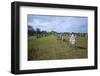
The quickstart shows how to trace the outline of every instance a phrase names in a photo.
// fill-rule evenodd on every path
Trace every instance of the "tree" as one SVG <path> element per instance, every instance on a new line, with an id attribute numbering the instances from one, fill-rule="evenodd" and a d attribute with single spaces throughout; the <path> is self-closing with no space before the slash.
<path id="1" fill-rule="evenodd" d="M 40 34 L 41 32 L 39 28 L 36 29 L 37 34 Z"/>
<path id="2" fill-rule="evenodd" d="M 41 32 L 39 28 L 37 28 L 36 31 L 37 38 L 40 38 L 40 34 Z"/>
<path id="3" fill-rule="evenodd" d="M 29 36 L 33 36 L 35 33 L 35 31 L 32 26 L 28 25 L 28 34 Z"/>

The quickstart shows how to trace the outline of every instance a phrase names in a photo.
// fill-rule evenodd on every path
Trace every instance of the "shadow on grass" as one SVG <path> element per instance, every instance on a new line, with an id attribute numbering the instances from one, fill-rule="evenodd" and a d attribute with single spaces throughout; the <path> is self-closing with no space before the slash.
<path id="1" fill-rule="evenodd" d="M 38 55 L 38 53 L 39 49 L 31 49 L 33 50 L 29 50 L 28 55 L 28 60 L 30 60 L 37 59 Z"/>
<path id="2" fill-rule="evenodd" d="M 88 49 L 85 47 L 77 46 L 77 48 L 82 49 Z"/>

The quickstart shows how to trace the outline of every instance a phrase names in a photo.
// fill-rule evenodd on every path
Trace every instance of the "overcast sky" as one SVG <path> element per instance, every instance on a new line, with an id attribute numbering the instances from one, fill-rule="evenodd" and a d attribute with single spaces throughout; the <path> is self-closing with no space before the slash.
<path id="1" fill-rule="evenodd" d="M 29 25 L 31 25 L 34 29 L 38 28 L 42 31 L 46 31 L 51 32 L 49 31 L 63 32 L 82 32 L 87 33 L 88 29 L 87 26 L 88 28 L 88 17 L 84 17 L 74 16 L 51 16 L 37 15 L 28 15 L 28 20 L 27 18 L 28 24 Z"/>

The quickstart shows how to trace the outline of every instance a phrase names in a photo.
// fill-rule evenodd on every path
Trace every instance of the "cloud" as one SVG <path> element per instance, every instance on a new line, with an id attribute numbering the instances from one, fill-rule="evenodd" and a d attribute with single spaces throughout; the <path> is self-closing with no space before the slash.
<path id="1" fill-rule="evenodd" d="M 47 16 L 37 15 L 39 16 L 35 15 L 29 15 L 28 18 L 28 25 L 31 25 L 34 29 L 39 28 L 42 30 L 46 31 L 50 31 L 63 32 L 87 32 L 88 20 L 88 18 L 86 17 L 81 17 L 75 16 L 77 17 L 73 16 Z"/>

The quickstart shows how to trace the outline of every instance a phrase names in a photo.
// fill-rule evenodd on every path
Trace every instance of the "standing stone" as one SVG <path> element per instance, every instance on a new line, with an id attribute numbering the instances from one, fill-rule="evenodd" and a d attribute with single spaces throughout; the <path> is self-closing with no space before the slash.
<path id="1" fill-rule="evenodd" d="M 69 42 L 71 46 L 75 47 L 76 43 L 76 36 L 73 34 L 72 34 L 69 40 Z"/>

